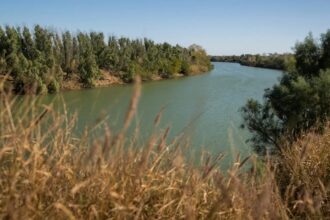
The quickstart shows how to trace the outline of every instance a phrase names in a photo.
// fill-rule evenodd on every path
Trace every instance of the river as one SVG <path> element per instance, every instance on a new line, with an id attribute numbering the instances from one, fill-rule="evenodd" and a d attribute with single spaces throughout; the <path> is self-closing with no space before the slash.
<path id="1" fill-rule="evenodd" d="M 245 154 L 251 150 L 245 141 L 250 135 L 248 131 L 239 128 L 242 121 L 239 110 L 246 102 L 248 98 L 262 100 L 264 89 L 272 87 L 282 72 L 276 70 L 248 67 L 233 63 L 213 63 L 215 68 L 211 72 L 201 75 L 169 80 L 156 81 L 143 83 L 137 115 L 134 120 L 133 128 L 138 125 L 140 133 L 140 141 L 145 142 L 153 132 L 160 132 L 153 125 L 156 115 L 163 109 L 160 127 L 164 129 L 170 125 L 170 139 L 183 134 L 190 139 L 192 147 L 198 150 L 203 148 L 213 153 L 223 152 L 229 154 L 233 154 L 233 150 Z M 76 132 L 81 133 L 86 126 L 92 126 L 100 115 L 107 115 L 107 123 L 115 132 L 121 126 L 133 89 L 133 85 L 117 85 L 109 87 L 64 92 L 54 95 L 48 95 L 42 98 L 43 104 L 52 102 L 56 105 L 60 105 L 64 99 L 69 113 L 78 112 L 78 119 Z"/>

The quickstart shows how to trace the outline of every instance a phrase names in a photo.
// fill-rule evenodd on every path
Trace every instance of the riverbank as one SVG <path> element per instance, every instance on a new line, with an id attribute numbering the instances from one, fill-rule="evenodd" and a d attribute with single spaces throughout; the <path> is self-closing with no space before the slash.
<path id="1" fill-rule="evenodd" d="M 133 82 L 126 82 L 116 75 L 105 70 L 100 70 L 100 77 L 94 81 L 93 87 L 96 88 L 104 87 L 108 87 L 114 85 L 119 85 L 130 84 Z M 71 78 L 67 80 L 62 80 L 61 87 L 60 85 L 59 91 L 69 91 L 85 89 L 90 87 L 81 82 L 80 78 L 79 78 L 78 74 L 72 74 Z M 164 78 L 158 75 L 153 75 L 148 79 L 141 80 L 143 82 L 157 81 L 164 80 L 175 79 L 179 78 L 192 76 L 204 74 L 208 73 L 210 70 L 204 71 L 207 69 L 204 69 L 203 72 L 196 71 L 187 75 L 180 73 L 173 74 L 170 78 Z M 14 81 L 11 77 L 7 77 L 3 75 L 0 75 L 0 86 L 2 86 L 1 90 L 9 93 L 13 93 Z M 35 94 L 36 92 L 25 90 L 25 94 Z"/>
<path id="2" fill-rule="evenodd" d="M 213 62 L 223 62 L 238 63 L 244 66 L 256 67 L 263 68 L 279 70 L 286 70 L 289 64 L 293 62 L 293 55 L 291 54 L 277 54 L 259 55 L 243 54 L 245 55 L 235 56 L 211 56 L 210 59 Z"/>
<path id="3" fill-rule="evenodd" d="M 178 73 L 174 73 L 169 76 L 163 77 L 157 74 L 153 74 L 146 78 L 142 78 L 142 82 L 157 81 L 164 80 L 173 79 L 192 76 L 197 75 L 205 74 L 212 70 L 213 66 L 209 67 L 203 66 L 193 65 L 190 70 L 189 74 Z M 113 85 L 118 85 L 131 84 L 133 81 L 128 82 L 122 79 L 122 77 L 118 76 L 120 74 L 110 72 L 105 70 L 100 70 L 99 77 L 93 81 L 93 86 L 91 86 L 95 88 L 102 87 L 107 87 Z M 79 74 L 71 74 L 69 79 L 62 79 L 59 84 L 60 84 L 58 89 L 55 90 L 59 91 L 68 91 L 85 89 L 92 87 L 89 85 L 87 85 L 81 81 Z M 15 93 L 14 88 L 15 90 L 15 80 L 10 76 L 0 75 L 0 82 L 1 90 L 10 93 Z M 34 85 L 24 88 L 23 89 L 25 94 L 36 94 L 36 92 L 38 86 L 36 81 Z"/>
<path id="4" fill-rule="evenodd" d="M 131 82 L 126 82 L 119 77 L 114 74 L 104 70 L 100 70 L 100 77 L 94 81 L 94 83 L 93 87 L 97 88 L 102 87 L 108 87 L 114 85 L 118 85 L 131 84 Z M 188 75 L 183 74 L 181 73 L 177 73 L 172 75 L 171 78 L 165 78 L 158 75 L 152 75 L 149 79 L 145 79 L 141 81 L 143 82 L 157 81 L 164 80 L 175 79 L 179 78 L 192 76 L 204 74 L 207 74 L 210 70 L 204 68 L 200 73 L 201 69 L 199 67 L 195 67 L 195 70 Z M 86 87 L 80 80 L 78 75 L 74 75 L 68 80 L 63 80 L 62 85 L 60 90 L 63 91 L 68 91 L 85 89 Z M 1 80 L 0 78 L 0 82 L 1 84 Z"/>

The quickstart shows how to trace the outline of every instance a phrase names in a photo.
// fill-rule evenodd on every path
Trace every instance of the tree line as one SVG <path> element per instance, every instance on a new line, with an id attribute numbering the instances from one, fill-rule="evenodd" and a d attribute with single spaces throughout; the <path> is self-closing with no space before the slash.
<path id="1" fill-rule="evenodd" d="M 258 54 L 255 55 L 251 54 L 245 54 L 238 56 L 232 55 L 234 56 L 211 56 L 211 61 L 214 62 L 229 62 L 240 63 L 241 65 L 248 66 L 266 68 L 282 70 L 284 70 L 286 65 L 292 58 L 292 54 L 279 54 L 275 53 L 273 54 L 262 55 Z"/>
<path id="2" fill-rule="evenodd" d="M 6 76 L 9 80 L 14 92 L 19 93 L 24 93 L 31 90 L 35 93 L 53 93 L 60 90 L 64 81 L 69 81 L 76 78 L 86 87 L 93 87 L 96 80 L 102 78 L 100 69 L 108 73 L 121 79 L 125 82 L 131 82 L 136 74 L 139 74 L 143 80 L 150 80 L 155 76 L 163 78 L 170 78 L 179 73 L 186 75 L 202 72 L 210 70 L 212 66 L 204 49 L 197 45 L 193 45 L 188 48 L 185 48 L 178 45 L 174 46 L 167 43 L 156 43 L 149 39 L 131 39 L 124 37 L 118 38 L 114 36 L 110 36 L 106 39 L 105 35 L 101 32 L 79 32 L 75 34 L 71 32 L 67 31 L 61 33 L 36 25 L 32 30 L 24 25 L 24 27 L 0 26 L 0 77 L 4 78 Z"/>
<path id="3" fill-rule="evenodd" d="M 242 109 L 244 121 L 243 127 L 247 127 L 253 133 L 253 137 L 248 141 L 251 141 L 256 151 L 261 154 L 272 153 L 280 153 L 287 142 L 293 142 L 303 134 L 313 129 L 316 132 L 323 132 L 324 127 L 329 123 L 330 109 L 330 30 L 323 34 L 316 40 L 310 33 L 304 41 L 296 44 L 294 48 L 294 55 L 287 64 L 286 71 L 280 79 L 278 83 L 273 88 L 265 90 L 264 99 L 263 103 L 250 99 Z"/>

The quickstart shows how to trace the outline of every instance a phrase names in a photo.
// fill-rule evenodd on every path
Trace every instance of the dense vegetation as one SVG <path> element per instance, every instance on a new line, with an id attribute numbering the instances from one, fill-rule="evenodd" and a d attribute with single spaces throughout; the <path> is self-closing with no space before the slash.
<path id="1" fill-rule="evenodd" d="M 101 73 L 105 73 L 119 78 L 125 82 L 131 82 L 135 75 L 138 74 L 142 76 L 142 80 L 150 80 L 155 76 L 163 78 L 170 78 L 179 73 L 186 75 L 208 71 L 212 66 L 205 52 L 200 46 L 194 45 L 188 48 L 179 47 L 179 45 L 173 46 L 167 43 L 157 44 L 151 40 L 147 39 L 140 40 L 140 39 L 133 40 L 123 37 L 118 39 L 112 35 L 106 40 L 104 34 L 96 32 L 86 33 L 80 32 L 73 34 L 67 31 L 61 34 L 57 32 L 36 25 L 33 31 L 26 27 L 0 27 L 0 78 L 7 77 L 13 86 L 16 93 L 32 92 L 39 93 L 55 92 L 61 89 L 63 82 L 77 79 L 77 81 L 86 87 L 91 87 L 95 85 L 95 81 L 104 77 Z"/>
<path id="2" fill-rule="evenodd" d="M 315 129 L 319 132 L 322 132 L 327 124 L 330 114 L 330 29 L 324 34 L 322 34 L 319 41 L 315 40 L 311 34 L 302 42 L 295 45 L 294 53 L 294 57 L 288 65 L 287 70 L 277 84 L 271 89 L 266 90 L 264 96 L 264 103 L 262 104 L 255 100 L 249 100 L 242 111 L 245 122 L 245 126 L 255 134 L 250 141 L 252 141 L 258 153 L 265 154 L 268 149 L 272 153 L 278 153 L 282 151 L 283 142 L 287 141 L 291 142 L 295 140 L 303 134 L 311 129 Z"/>
<path id="3" fill-rule="evenodd" d="M 239 63 L 242 65 L 256 67 L 268 68 L 273 69 L 284 70 L 287 62 L 288 62 L 292 59 L 292 55 L 290 54 L 278 54 L 274 53 L 276 54 L 261 55 L 257 54 L 257 55 L 246 54 L 239 56 L 212 56 L 211 59 L 212 62 L 230 62 Z"/>

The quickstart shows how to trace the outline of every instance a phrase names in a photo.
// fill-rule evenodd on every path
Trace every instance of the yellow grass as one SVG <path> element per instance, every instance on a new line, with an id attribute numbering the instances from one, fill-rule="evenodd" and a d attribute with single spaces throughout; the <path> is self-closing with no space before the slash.
<path id="1" fill-rule="evenodd" d="M 328 218 L 329 211 L 330 127 L 322 137 L 310 134 L 295 144 L 291 149 L 286 151 L 285 156 L 267 160 L 263 164 L 253 156 L 243 159 L 238 158 L 229 170 L 221 170 L 218 164 L 222 157 L 202 155 L 200 165 L 195 165 L 187 156 L 184 144 L 177 141 L 167 141 L 168 129 L 152 135 L 147 146 L 138 146 L 132 137 L 127 136 L 126 132 L 134 116 L 139 96 L 139 84 L 137 84 L 122 129 L 118 134 L 114 134 L 104 125 L 105 135 L 89 143 L 90 132 L 86 130 L 83 136 L 76 138 L 72 133 L 77 118 L 70 118 L 65 114 L 60 114 L 48 106 L 36 106 L 35 102 L 24 103 L 26 111 L 17 113 L 13 107 L 16 99 L 2 93 L 0 108 L 0 219 L 277 219 L 302 218 L 311 219 Z M 155 128 L 158 125 L 161 115 L 155 119 Z"/>

